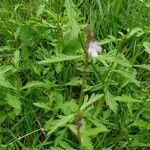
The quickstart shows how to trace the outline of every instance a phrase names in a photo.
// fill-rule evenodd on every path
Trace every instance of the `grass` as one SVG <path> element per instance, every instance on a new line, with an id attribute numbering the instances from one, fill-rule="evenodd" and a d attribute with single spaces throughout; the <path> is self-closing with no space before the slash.
<path id="1" fill-rule="evenodd" d="M 86 150 L 118 150 L 122 149 L 131 150 L 147 150 L 150 146 L 150 113 L 149 109 L 150 105 L 150 38 L 150 4 L 148 0 L 56 0 L 22 0 L 18 1 L 8 0 L 1 0 L 0 5 L 0 108 L 0 149 L 33 149 L 43 150 L 47 149 L 54 150 L 71 150 L 75 149 Z M 86 39 L 85 26 L 90 25 L 93 30 L 94 36 L 94 41 L 98 41 L 103 49 L 100 55 L 95 58 L 90 58 L 87 54 L 87 48 L 88 42 Z"/>

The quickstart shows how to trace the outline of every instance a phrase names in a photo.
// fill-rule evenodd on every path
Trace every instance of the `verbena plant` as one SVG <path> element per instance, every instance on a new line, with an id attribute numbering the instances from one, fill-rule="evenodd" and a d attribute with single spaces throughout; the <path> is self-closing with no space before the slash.
<path id="1" fill-rule="evenodd" d="M 21 0 L 17 1 L 9 0 L 1 0 L 0 3 L 0 125 L 0 145 L 1 149 L 29 149 L 72 150 L 76 149 L 85 150 L 109 150 L 114 149 L 118 150 L 123 149 L 144 150 L 149 149 L 150 145 L 150 109 L 150 56 L 150 5 L 149 1 L 143 0 L 43 0 Z M 103 50 L 98 57 L 93 58 L 88 55 L 88 42 L 85 29 L 89 24 L 91 27 L 94 41 L 98 41 Z"/>

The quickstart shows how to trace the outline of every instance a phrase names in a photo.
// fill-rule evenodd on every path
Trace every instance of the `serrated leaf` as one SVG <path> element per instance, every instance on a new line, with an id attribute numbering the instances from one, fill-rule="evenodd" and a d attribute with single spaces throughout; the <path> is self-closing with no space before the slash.
<path id="1" fill-rule="evenodd" d="M 127 38 L 129 38 L 134 35 L 142 31 L 142 28 L 141 28 L 135 27 L 137 28 L 133 28 L 129 33 L 127 36 Z"/>
<path id="2" fill-rule="evenodd" d="M 0 86 L 2 86 L 6 88 L 9 88 L 15 90 L 15 88 L 11 85 L 13 84 L 11 84 L 6 80 L 5 79 L 0 73 Z"/>
<path id="3" fill-rule="evenodd" d="M 98 95 L 93 94 L 88 101 L 88 97 L 86 96 L 84 100 L 84 102 L 80 108 L 81 112 L 83 110 L 95 102 L 99 100 L 103 97 L 103 94 L 96 94 Z"/>
<path id="4" fill-rule="evenodd" d="M 38 62 L 38 64 L 47 64 L 56 63 L 60 62 L 73 60 L 80 59 L 81 59 L 81 56 L 72 56 L 66 55 L 63 55 L 59 56 L 54 56 L 50 58 L 46 58 L 46 59 Z"/>
<path id="5" fill-rule="evenodd" d="M 20 52 L 21 51 L 17 50 L 14 52 L 14 56 L 13 61 L 14 65 L 18 68 L 19 63 L 20 59 Z"/>
<path id="6" fill-rule="evenodd" d="M 122 55 L 114 56 L 114 54 L 108 54 L 110 53 L 101 55 L 100 56 L 98 59 L 101 61 L 104 61 L 113 62 L 118 64 L 122 66 L 128 67 L 132 67 L 132 66 L 128 60 Z"/>
<path id="7" fill-rule="evenodd" d="M 44 102 L 37 102 L 32 104 L 36 105 L 35 106 L 48 110 L 52 109 L 49 107 L 48 108 L 48 104 L 47 106 Z"/>
<path id="8" fill-rule="evenodd" d="M 100 133 L 104 132 L 108 132 L 108 129 L 103 125 L 102 124 L 100 128 L 100 126 L 95 128 L 90 128 L 86 130 L 86 135 L 90 137 L 91 136 L 95 136 L 99 134 Z"/>
<path id="9" fill-rule="evenodd" d="M 45 6 L 46 5 L 42 4 L 41 5 L 40 4 L 36 13 L 36 16 L 39 17 L 44 11 Z"/>
<path id="10" fill-rule="evenodd" d="M 76 20 L 79 14 L 78 15 L 76 7 L 73 1 L 71 0 L 65 0 L 65 5 L 64 5 L 66 9 L 66 13 L 68 17 L 69 21 L 68 23 L 70 27 L 74 30 L 75 34 L 77 35 L 79 31 L 79 25 L 77 21 Z"/>
<path id="11" fill-rule="evenodd" d="M 61 147 L 67 150 L 73 150 L 73 149 L 69 144 L 69 143 L 64 141 L 60 141 L 60 143 L 59 143 Z"/>
<path id="12" fill-rule="evenodd" d="M 96 91 L 100 89 L 102 89 L 103 85 L 101 82 L 100 84 L 99 84 L 92 86 L 87 86 L 84 90 L 84 92 L 91 91 L 92 92 Z"/>
<path id="13" fill-rule="evenodd" d="M 46 123 L 45 127 L 48 132 L 48 135 L 50 135 L 54 132 L 59 128 L 64 126 L 70 121 L 74 118 L 75 115 L 73 114 L 71 115 L 65 116 L 61 116 L 61 118 L 56 120 L 51 120 Z"/>
<path id="14" fill-rule="evenodd" d="M 82 135 L 82 143 L 83 149 L 88 150 L 94 150 L 93 145 L 90 138 L 88 136 Z"/>
<path id="15" fill-rule="evenodd" d="M 144 42 L 143 45 L 145 47 L 145 51 L 149 54 L 150 54 L 150 42 Z"/>
<path id="16" fill-rule="evenodd" d="M 112 98 L 115 100 L 120 102 L 131 103 L 136 103 L 139 102 L 137 103 L 142 102 L 140 100 L 136 99 L 133 98 L 125 95 L 121 95 L 123 96 L 119 96 Z"/>
<path id="17" fill-rule="evenodd" d="M 114 100 L 109 92 L 107 92 L 106 95 L 106 103 L 109 107 L 114 113 L 117 113 L 118 107 L 118 105 L 116 101 Z"/>
<path id="18" fill-rule="evenodd" d="M 6 73 L 7 72 L 11 70 L 12 68 L 12 66 L 8 65 L 4 65 L 0 67 L 0 74 Z"/>
<path id="19" fill-rule="evenodd" d="M 77 129 L 75 125 L 70 124 L 69 126 L 68 124 L 68 128 L 77 136 L 78 136 L 77 131 Z"/>
<path id="20" fill-rule="evenodd" d="M 15 114 L 18 115 L 20 113 L 21 109 L 21 103 L 19 97 L 14 96 L 10 94 L 7 94 L 6 99 L 7 102 L 10 106 L 14 108 Z"/>
<path id="21" fill-rule="evenodd" d="M 76 78 L 73 78 L 69 81 L 71 82 L 69 82 L 64 85 L 77 86 L 81 85 L 82 81 L 82 80 L 78 78 L 80 77 L 74 77 Z"/>
<path id="22" fill-rule="evenodd" d="M 141 119 L 139 119 L 135 121 L 132 125 L 133 126 L 140 127 L 138 128 L 143 129 L 146 130 L 144 129 L 150 130 L 150 123 Z"/>
<path id="23" fill-rule="evenodd" d="M 140 82 L 134 78 L 134 75 L 129 72 L 118 70 L 114 70 L 114 72 L 118 73 L 126 78 L 132 83 L 134 83 L 138 86 L 140 86 Z"/>
<path id="24" fill-rule="evenodd" d="M 62 105 L 61 104 L 61 109 L 64 114 L 67 115 L 77 112 L 78 108 L 78 105 L 72 100 L 68 102 L 67 102 Z"/>
<path id="25" fill-rule="evenodd" d="M 0 47 L 0 52 L 7 51 L 11 51 L 13 49 L 11 47 L 7 46 L 2 46 L 4 47 Z"/>
<path id="26" fill-rule="evenodd" d="M 44 83 L 39 81 L 33 81 L 29 82 L 24 86 L 21 88 L 19 89 L 22 90 L 35 87 L 35 88 L 38 87 L 43 87 L 44 85 Z"/>
<path id="27" fill-rule="evenodd" d="M 108 44 L 113 42 L 120 41 L 122 39 L 118 39 L 113 36 L 110 35 L 108 36 L 109 38 L 102 39 L 100 42 L 101 46 L 102 45 Z"/>

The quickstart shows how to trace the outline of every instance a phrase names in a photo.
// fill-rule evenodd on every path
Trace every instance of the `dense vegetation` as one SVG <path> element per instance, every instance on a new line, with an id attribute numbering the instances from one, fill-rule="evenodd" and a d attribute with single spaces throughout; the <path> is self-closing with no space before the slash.
<path id="1" fill-rule="evenodd" d="M 17 150 L 21 149 L 28 150 L 79 150 L 145 150 L 150 148 L 150 44 L 150 2 L 147 0 L 1 0 L 0 3 L 0 149 Z M 93 58 L 87 55 L 88 41 L 86 34 L 93 34 L 93 41 L 98 41 L 102 47 L 102 51 L 98 57 Z M 88 25 L 90 31 L 86 30 Z"/>

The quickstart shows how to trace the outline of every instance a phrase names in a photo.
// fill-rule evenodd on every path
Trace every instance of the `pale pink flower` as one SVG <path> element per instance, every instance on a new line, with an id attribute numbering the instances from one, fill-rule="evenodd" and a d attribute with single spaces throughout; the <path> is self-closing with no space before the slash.
<path id="1" fill-rule="evenodd" d="M 92 57 L 97 57 L 98 56 L 98 52 L 99 54 L 102 50 L 102 49 L 99 43 L 95 41 L 96 42 L 90 42 L 89 45 L 88 50 L 88 54 Z"/>

